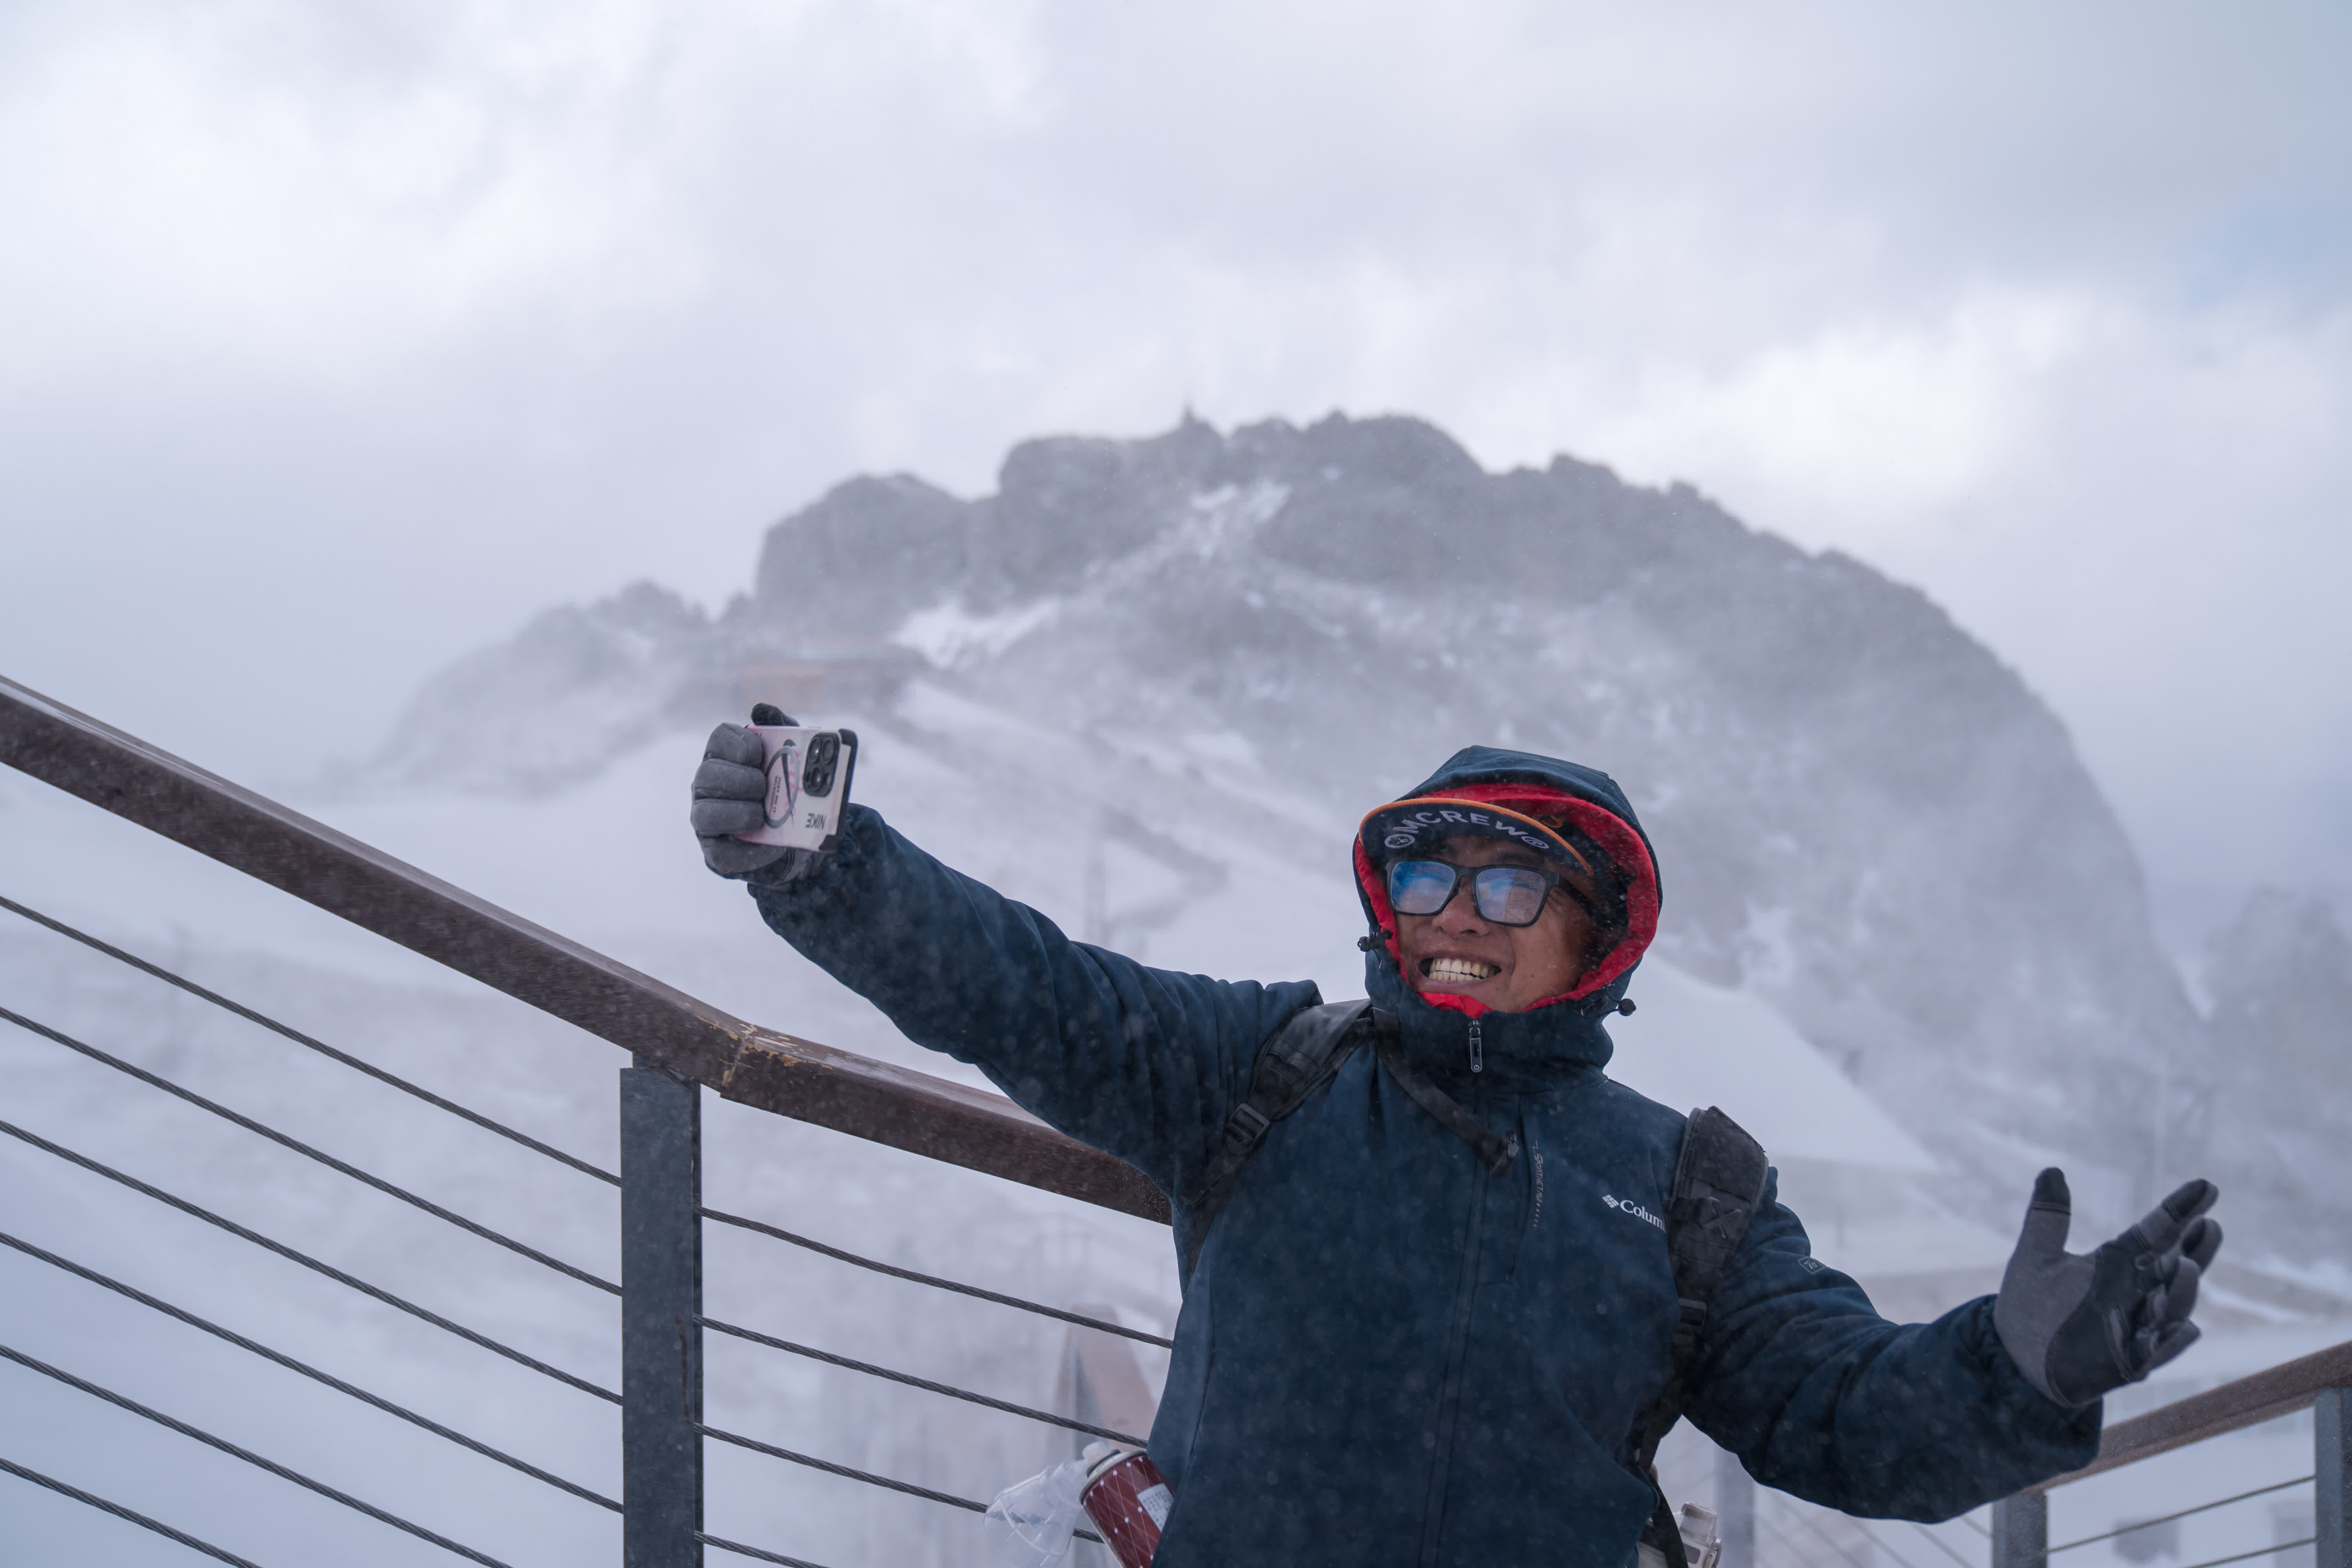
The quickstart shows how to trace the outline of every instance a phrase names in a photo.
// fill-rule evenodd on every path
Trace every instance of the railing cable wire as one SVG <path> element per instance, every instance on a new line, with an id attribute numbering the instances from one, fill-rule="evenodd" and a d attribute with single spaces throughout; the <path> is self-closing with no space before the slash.
<path id="1" fill-rule="evenodd" d="M 125 1507 L 0 1457 L 0 1471 L 4 1471 L 161 1535 L 194 1551 L 239 1568 L 260 1568 L 257 1564 Z"/>
<path id="2" fill-rule="evenodd" d="M 765 1223 L 705 1207 L 699 1210 L 702 1217 L 766 1236 L 876 1272 L 927 1285 L 1171 1350 L 1171 1340 L 1110 1322 L 884 1263 L 793 1233 Z"/>
<path id="3" fill-rule="evenodd" d="M 1870 1528 L 1867 1521 L 1856 1516 L 1849 1516 L 1865 1540 L 1895 1561 L 1902 1568 L 1916 1568 L 1913 1564 Z"/>
<path id="4" fill-rule="evenodd" d="M 475 1344 L 567 1385 L 615 1405 L 623 1403 L 621 1395 L 501 1343 L 206 1209 L 1 1120 L 0 1135 L 12 1137 L 174 1208 Z"/>
<path id="5" fill-rule="evenodd" d="M 621 1287 L 491 1229 L 419 1195 L 142 1068 L 0 1005 L 0 1018 L 133 1078 L 446 1223 L 572 1279 L 616 1296 Z"/>
<path id="6" fill-rule="evenodd" d="M 698 1424 L 697 1430 L 704 1436 L 849 1479 L 985 1515 L 989 1505 L 789 1450 L 751 1437 Z"/>
<path id="7" fill-rule="evenodd" d="M 2312 1482 L 2316 1476 L 2306 1475 L 2184 1509 L 2172 1513 L 2133 1521 L 2107 1531 L 2048 1548 L 2048 1555 L 2102 1542 L 2283 1489 Z"/>
<path id="8" fill-rule="evenodd" d="M 1807 1511 L 1792 1505 L 1790 1510 L 1798 1522 L 1811 1531 L 1815 1536 L 1855 1568 L 1870 1568 L 1870 1565 L 1839 1542 Z"/>
<path id="9" fill-rule="evenodd" d="M 103 941 L 0 895 L 1 908 L 114 959 L 423 1101 L 608 1184 L 619 1186 L 619 1176 L 341 1050 Z"/>
<path id="10" fill-rule="evenodd" d="M 846 1479 L 985 1515 L 990 1505 L 804 1455 L 738 1434 L 698 1424 L 697 1429 L 703 1436 Z M 1101 1544 L 1099 1535 L 1081 1528 L 1074 1532 L 1076 1538 Z"/>
<path id="11" fill-rule="evenodd" d="M 275 1476 L 488 1568 L 508 1568 L 505 1563 L 201 1429 L 0 1343 L 1 1357 L 244 1461 Z"/>
<path id="12" fill-rule="evenodd" d="M 2269 1545 L 2228 1556 L 2208 1560 L 2189 1568 L 2221 1568 L 2224 1565 L 2274 1553 L 2283 1553 L 2315 1544 L 2315 1536 Z"/>
<path id="13" fill-rule="evenodd" d="M 497 1449 L 373 1394 L 115 1279 L 7 1234 L 0 1232 L 0 1243 L 197 1329 L 555 1488 L 615 1512 L 622 1511 L 623 1504 Z"/>
<path id="14" fill-rule="evenodd" d="M 780 1565 L 783 1568 L 823 1568 L 819 1564 L 698 1531 L 696 1535 L 697 1541 L 722 1551 Z"/>
<path id="15" fill-rule="evenodd" d="M 777 1350 L 1043 1423 L 1139 1447 L 1146 1446 L 1146 1438 L 1027 1407 L 799 1344 L 703 1316 L 698 1321 L 705 1328 Z"/>
<path id="16" fill-rule="evenodd" d="M 1975 1564 L 1939 1538 L 1926 1525 L 1916 1521 L 1905 1521 L 1916 1531 L 1924 1536 L 1934 1545 L 1963 1568 L 1975 1568 Z"/>

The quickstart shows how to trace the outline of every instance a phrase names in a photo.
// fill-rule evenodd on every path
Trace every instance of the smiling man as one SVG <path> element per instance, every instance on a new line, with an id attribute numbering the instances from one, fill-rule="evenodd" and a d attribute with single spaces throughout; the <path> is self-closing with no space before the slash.
<path id="1" fill-rule="evenodd" d="M 1553 859 L 1513 838 L 1491 836 L 1482 825 L 1508 819 L 1499 811 L 1479 811 L 1458 802 L 1447 805 L 1407 803 L 1403 810 L 1462 820 L 1463 829 L 1417 858 L 1400 856 L 1386 862 L 1387 895 L 1396 918 L 1397 958 L 1412 986 L 1423 994 L 1456 994 L 1496 1012 L 1521 1013 L 1550 998 L 1564 997 L 1592 965 L 1595 943 L 1623 930 L 1604 924 L 1599 873 L 1592 861 L 1556 840 Z M 1392 808 L 1376 816 L 1394 824 L 1401 813 Z M 1528 819 L 1522 830 L 1534 832 L 1542 825 Z M 1549 897 L 1555 887 L 1567 896 Z"/>
<path id="2" fill-rule="evenodd" d="M 1622 792 L 1603 773 L 1531 754 L 1473 747 L 1363 821 L 1353 847 L 1370 1004 L 1325 1006 L 1311 984 L 1230 982 L 1155 969 L 1067 938 L 1045 917 L 941 866 L 861 806 L 845 816 L 841 847 L 827 858 L 742 844 L 765 793 L 757 736 L 720 725 L 696 775 L 692 819 L 712 870 L 745 879 L 772 929 L 881 1010 L 912 1040 L 973 1064 L 1042 1120 L 1143 1170 L 1170 1195 L 1186 1291 L 1150 1451 L 1176 1497 L 1155 1562 L 1166 1568 L 1275 1563 L 1314 1568 L 1629 1568 L 1662 1502 L 1644 1460 L 1666 1426 L 1685 1415 L 1762 1482 L 1854 1514 L 1940 1520 L 2088 1461 L 2097 1448 L 2101 1396 L 2186 1348 L 2198 1277 L 2220 1246 L 2210 1183 L 2191 1182 L 2123 1236 L 2087 1255 L 2067 1254 L 2064 1178 L 2044 1172 L 2001 1290 L 1921 1325 L 1887 1322 L 1853 1281 L 1818 1262 L 1751 1142 L 1715 1111 L 1688 1119 L 1609 1079 L 1610 1017 L 1657 927 L 1661 888 L 1650 845 Z M 1652 1537 L 1672 1565 L 1682 1548 L 1664 1528 Z"/>

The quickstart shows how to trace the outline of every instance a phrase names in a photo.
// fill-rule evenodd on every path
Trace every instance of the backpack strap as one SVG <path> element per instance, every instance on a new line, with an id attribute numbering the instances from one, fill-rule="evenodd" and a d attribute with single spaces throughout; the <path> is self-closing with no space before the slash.
<path id="1" fill-rule="evenodd" d="M 1220 1149 L 1183 1202 L 1193 1216 L 1191 1241 L 1181 1267 L 1181 1282 L 1188 1283 L 1209 1228 L 1226 1200 L 1244 1164 L 1263 1142 L 1274 1122 L 1289 1115 L 1336 1072 L 1369 1032 L 1358 1026 L 1379 1016 L 1368 999 L 1310 1006 L 1295 1014 L 1262 1045 L 1254 1062 L 1249 1093 L 1226 1117 Z"/>
<path id="2" fill-rule="evenodd" d="M 1400 1031 L 1392 1027 L 1376 1031 L 1376 1053 L 1383 1067 L 1410 1097 L 1445 1129 L 1468 1145 L 1491 1176 L 1500 1176 L 1512 1163 L 1519 1149 L 1516 1139 L 1499 1136 L 1419 1073 L 1407 1062 Z"/>
<path id="3" fill-rule="evenodd" d="M 1709 1108 L 1690 1113 L 1666 1205 L 1667 1241 L 1678 1302 L 1667 1382 L 1637 1428 L 1635 1470 L 1656 1487 L 1655 1457 L 1660 1444 L 1680 1417 L 1693 1365 L 1714 1292 L 1740 1247 L 1761 1199 L 1769 1171 L 1767 1153 L 1756 1141 L 1719 1109 Z M 1661 1491 L 1657 1507 L 1642 1540 L 1663 1553 L 1667 1568 L 1688 1568 L 1680 1531 Z"/>

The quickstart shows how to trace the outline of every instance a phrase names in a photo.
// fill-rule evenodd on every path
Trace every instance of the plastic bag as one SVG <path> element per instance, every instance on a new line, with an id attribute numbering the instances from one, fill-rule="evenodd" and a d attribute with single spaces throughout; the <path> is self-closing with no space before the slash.
<path id="1" fill-rule="evenodd" d="M 1059 1464 L 999 1492 L 985 1514 L 993 1548 L 992 1560 L 1007 1568 L 1051 1568 L 1067 1556 L 1076 1530 L 1084 1517 L 1080 1496 L 1086 1475 L 1086 1464 L 1073 1459 Z"/>

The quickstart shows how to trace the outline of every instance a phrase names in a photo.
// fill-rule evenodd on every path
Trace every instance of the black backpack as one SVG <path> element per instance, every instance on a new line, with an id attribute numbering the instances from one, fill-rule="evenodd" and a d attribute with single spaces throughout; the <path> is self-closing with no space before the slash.
<path id="1" fill-rule="evenodd" d="M 1741 1246 L 1762 1195 L 1769 1165 L 1763 1148 L 1719 1108 L 1691 1112 L 1666 1204 L 1665 1227 L 1678 1303 L 1667 1383 L 1634 1430 L 1631 1466 L 1657 1493 L 1657 1505 L 1641 1540 L 1661 1552 L 1668 1568 L 1688 1568 L 1684 1542 L 1654 1473 L 1657 1447 L 1681 1416 L 1688 1379 L 1715 1289 Z M 1181 1274 L 1188 1283 L 1205 1237 L 1246 1163 L 1275 1123 L 1293 1112 L 1368 1039 L 1391 1076 L 1419 1105 L 1475 1151 L 1493 1174 L 1500 1174 L 1517 1158 L 1517 1142 L 1499 1137 L 1412 1068 L 1404 1058 L 1394 1016 L 1360 1001 L 1311 1006 L 1296 1014 L 1262 1046 L 1254 1063 L 1249 1094 L 1226 1118 L 1221 1148 L 1184 1202 L 1193 1219 Z"/>

